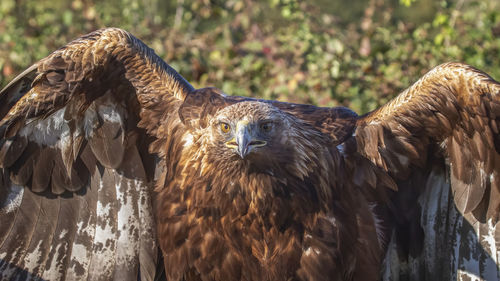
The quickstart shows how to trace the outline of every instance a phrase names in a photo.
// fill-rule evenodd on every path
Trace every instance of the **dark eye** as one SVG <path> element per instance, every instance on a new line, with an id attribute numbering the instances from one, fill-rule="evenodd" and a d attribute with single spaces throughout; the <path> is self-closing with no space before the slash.
<path id="1" fill-rule="evenodd" d="M 223 133 L 228 133 L 230 130 L 230 125 L 226 123 L 222 122 L 220 124 L 220 128 Z"/>
<path id="2" fill-rule="evenodd" d="M 265 132 L 269 132 L 272 128 L 272 123 L 270 122 L 264 122 L 266 123 L 262 123 L 260 126 L 261 130 Z"/>

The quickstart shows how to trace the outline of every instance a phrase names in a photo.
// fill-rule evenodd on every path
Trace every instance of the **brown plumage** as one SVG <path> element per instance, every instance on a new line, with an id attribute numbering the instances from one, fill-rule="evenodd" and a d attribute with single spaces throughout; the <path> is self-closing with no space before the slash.
<path id="1" fill-rule="evenodd" d="M 0 279 L 99 280 L 253 280 L 430 280 L 459 279 L 475 276 L 488 280 L 498 278 L 500 185 L 498 179 L 500 169 L 498 123 L 500 85 L 487 75 L 469 66 L 451 63 L 437 67 L 384 107 L 361 118 L 346 108 L 329 108 L 229 96 L 214 88 L 195 89 L 140 41 L 123 30 L 111 28 L 97 31 L 75 40 L 29 68 L 0 92 L 1 135 L 0 150 L 1 183 L 0 192 Z"/>

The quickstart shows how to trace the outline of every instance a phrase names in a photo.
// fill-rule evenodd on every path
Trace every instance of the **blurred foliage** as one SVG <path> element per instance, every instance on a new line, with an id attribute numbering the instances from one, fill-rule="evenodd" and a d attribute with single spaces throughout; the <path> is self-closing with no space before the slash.
<path id="1" fill-rule="evenodd" d="M 446 61 L 462 61 L 473 65 L 487 72 L 494 77 L 500 79 L 500 5 L 497 0 L 467 0 L 445 1 L 423 0 L 372 0 L 342 1 L 320 0 L 309 1 L 289 0 L 252 1 L 248 0 L 180 0 L 172 1 L 150 0 L 111 0 L 107 1 L 85 0 L 0 0 L 0 86 L 4 85 L 25 68 L 76 37 L 102 27 L 114 26 L 126 29 L 145 42 L 196 87 L 215 86 L 230 94 L 330 106 L 341 105 L 350 107 L 359 113 L 370 111 L 384 103 L 415 81 L 431 68 Z"/>

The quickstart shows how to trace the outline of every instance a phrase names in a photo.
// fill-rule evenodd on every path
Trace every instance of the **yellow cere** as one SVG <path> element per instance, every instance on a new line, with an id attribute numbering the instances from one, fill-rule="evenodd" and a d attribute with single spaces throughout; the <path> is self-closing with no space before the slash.
<path id="1" fill-rule="evenodd" d="M 226 141 L 226 146 L 230 148 L 237 148 L 238 146 L 235 138 L 232 139 L 227 142 Z"/>

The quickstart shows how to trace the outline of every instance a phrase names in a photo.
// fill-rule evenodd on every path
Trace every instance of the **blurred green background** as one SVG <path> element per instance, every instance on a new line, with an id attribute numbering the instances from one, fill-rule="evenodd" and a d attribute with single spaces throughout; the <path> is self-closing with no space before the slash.
<path id="1" fill-rule="evenodd" d="M 354 0 L 346 1 L 318 0 L 308 1 L 286 0 L 255 1 L 247 0 L 174 0 L 170 1 L 152 0 L 114 0 L 108 1 L 86 0 L 0 0 L 0 87 L 25 68 L 76 37 L 102 27 L 113 26 L 128 30 L 147 44 L 196 87 L 215 86 L 229 94 L 259 97 L 327 106 L 341 105 L 350 107 L 359 113 L 365 113 L 385 103 L 392 97 L 415 81 L 431 68 L 446 61 L 461 61 L 474 65 L 500 80 L 500 0 L 458 0 L 450 1 L 422 0 Z"/>

